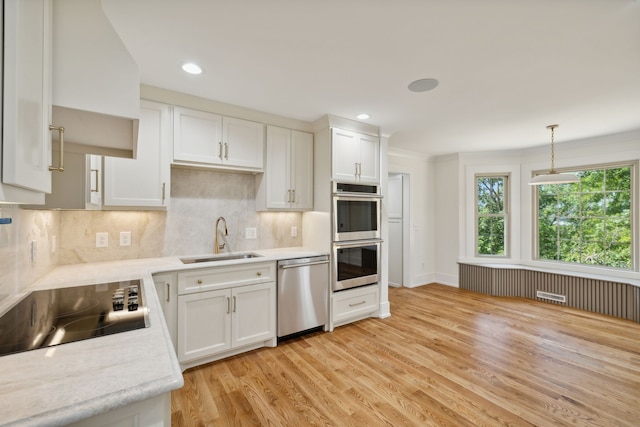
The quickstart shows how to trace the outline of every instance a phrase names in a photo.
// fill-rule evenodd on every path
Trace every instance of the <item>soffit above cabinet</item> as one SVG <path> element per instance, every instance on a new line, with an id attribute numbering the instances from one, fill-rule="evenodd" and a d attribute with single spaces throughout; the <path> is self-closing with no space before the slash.
<path id="1" fill-rule="evenodd" d="M 65 127 L 65 141 L 76 151 L 95 154 L 105 154 L 121 157 L 136 157 L 137 136 L 140 102 L 140 74 L 138 66 L 117 34 L 103 11 L 101 0 L 54 0 L 53 5 L 53 26 L 52 119 L 54 124 Z"/>

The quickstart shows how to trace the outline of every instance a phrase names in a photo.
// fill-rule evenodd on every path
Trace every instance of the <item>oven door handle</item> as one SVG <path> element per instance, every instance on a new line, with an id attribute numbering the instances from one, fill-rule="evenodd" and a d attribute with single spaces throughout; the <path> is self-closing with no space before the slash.
<path id="1" fill-rule="evenodd" d="M 338 193 L 334 193 L 333 197 L 339 200 L 342 199 L 346 200 L 354 198 L 361 199 L 381 199 L 384 197 L 383 196 L 379 194 L 367 193 L 353 193 L 342 192 Z"/>
<path id="2" fill-rule="evenodd" d="M 373 240 L 364 240 L 356 241 L 348 243 L 344 242 L 334 242 L 334 247 L 338 249 L 343 248 L 347 248 L 360 247 L 370 245 L 375 245 L 380 244 L 384 241 L 381 239 L 377 239 Z"/>

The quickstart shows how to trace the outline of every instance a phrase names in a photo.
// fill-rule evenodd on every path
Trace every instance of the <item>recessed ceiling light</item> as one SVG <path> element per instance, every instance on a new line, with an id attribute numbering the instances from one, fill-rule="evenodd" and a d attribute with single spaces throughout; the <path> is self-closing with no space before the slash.
<path id="1" fill-rule="evenodd" d="M 193 74 L 201 74 L 202 72 L 202 68 L 196 64 L 194 63 L 185 63 L 182 67 L 183 70 L 188 73 Z"/>
<path id="2" fill-rule="evenodd" d="M 361 113 L 357 115 L 357 118 L 361 120 L 365 120 L 371 117 L 370 116 L 370 115 L 366 113 Z"/>
<path id="3" fill-rule="evenodd" d="M 433 89 L 438 86 L 439 83 L 437 79 L 426 78 L 425 79 L 421 79 L 414 81 L 408 85 L 408 89 L 413 92 L 425 92 Z"/>

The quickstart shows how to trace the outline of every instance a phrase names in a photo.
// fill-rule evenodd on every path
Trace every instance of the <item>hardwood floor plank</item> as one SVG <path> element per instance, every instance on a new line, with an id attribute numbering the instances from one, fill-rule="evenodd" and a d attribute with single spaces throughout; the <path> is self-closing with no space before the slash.
<path id="1" fill-rule="evenodd" d="M 281 343 L 275 348 L 264 348 L 185 371 L 185 387 L 172 393 L 172 421 L 175 426 L 221 426 L 234 425 L 295 426 L 312 425 L 335 426 L 598 426 L 640 426 L 640 325 L 630 321 L 535 301 L 484 295 L 440 285 L 428 285 L 424 287 L 389 289 L 392 317 L 384 319 L 368 319 L 337 328 L 333 333 L 313 333 Z"/>

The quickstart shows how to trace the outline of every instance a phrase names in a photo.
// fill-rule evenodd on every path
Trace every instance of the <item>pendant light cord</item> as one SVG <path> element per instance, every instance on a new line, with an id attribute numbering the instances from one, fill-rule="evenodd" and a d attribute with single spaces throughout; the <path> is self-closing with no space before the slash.
<path id="1" fill-rule="evenodd" d="M 552 174 L 558 173 L 555 170 L 555 161 L 554 140 L 554 129 L 559 126 L 557 125 L 550 125 L 546 127 L 551 130 L 551 168 L 549 173 Z"/>

